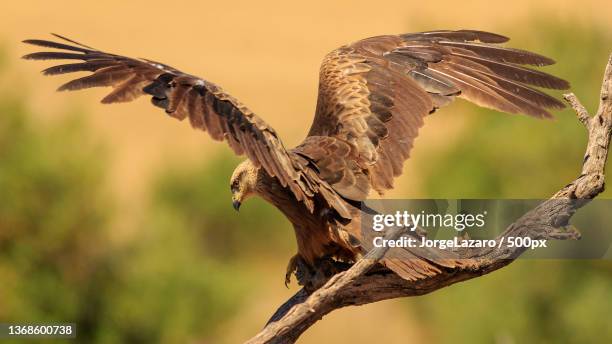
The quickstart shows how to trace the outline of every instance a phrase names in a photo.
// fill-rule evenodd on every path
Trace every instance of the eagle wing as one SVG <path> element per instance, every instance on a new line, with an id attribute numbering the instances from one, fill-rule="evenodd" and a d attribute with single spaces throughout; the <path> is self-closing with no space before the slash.
<path id="1" fill-rule="evenodd" d="M 498 44 L 508 41 L 507 37 L 481 31 L 463 30 L 459 31 L 435 31 L 410 34 L 372 37 L 342 47 L 327 55 L 321 66 L 319 92 L 315 118 L 306 141 L 298 149 L 304 155 L 314 160 L 321 171 L 321 175 L 338 192 L 345 197 L 357 201 L 365 199 L 371 188 L 380 193 L 393 187 L 393 179 L 402 173 L 403 164 L 408 157 L 424 117 L 458 97 L 485 107 L 509 113 L 521 113 L 540 118 L 552 117 L 547 109 L 562 109 L 563 103 L 535 88 L 569 89 L 569 82 L 522 65 L 542 66 L 553 64 L 554 60 L 527 51 L 503 47 Z"/>
<path id="2" fill-rule="evenodd" d="M 287 151 L 273 129 L 245 106 L 213 83 L 185 73 L 164 64 L 145 59 L 136 59 L 103 52 L 58 35 L 54 35 L 66 43 L 43 40 L 27 40 L 23 43 L 61 50 L 40 52 L 25 55 L 24 59 L 37 60 L 78 60 L 79 62 L 54 66 L 44 70 L 42 74 L 53 75 L 86 71 L 92 74 L 70 81 L 59 87 L 59 91 L 68 90 L 77 90 L 93 87 L 109 86 L 113 88 L 112 92 L 102 99 L 102 103 L 114 103 L 131 101 L 143 95 L 151 95 L 153 104 L 164 109 L 168 115 L 179 120 L 189 119 L 192 127 L 206 131 L 215 140 L 225 140 L 237 155 L 245 154 L 257 167 L 261 166 L 271 176 L 277 178 L 284 187 L 288 187 L 299 201 L 303 201 L 312 212 L 314 206 L 312 198 L 316 181 L 312 181 L 313 175 L 304 171 L 301 160 L 294 157 L 292 153 Z"/>

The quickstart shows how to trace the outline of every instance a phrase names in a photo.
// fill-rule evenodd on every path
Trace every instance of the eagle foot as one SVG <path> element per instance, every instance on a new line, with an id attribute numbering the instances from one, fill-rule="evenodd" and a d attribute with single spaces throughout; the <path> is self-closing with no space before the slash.
<path id="1" fill-rule="evenodd" d="M 286 271 L 285 278 L 285 285 L 287 288 L 291 281 L 291 276 L 294 275 L 299 285 L 306 287 L 312 284 L 311 282 L 316 278 L 317 274 L 317 270 L 310 265 L 298 254 L 297 254 L 290 258 Z"/>
<path id="2" fill-rule="evenodd" d="M 298 255 L 292 257 L 288 266 L 285 281 L 287 286 L 290 281 L 291 275 L 295 275 L 298 284 L 302 286 L 309 291 L 314 291 L 326 283 L 334 275 L 349 268 L 352 264 L 348 263 L 342 262 L 336 260 L 330 256 L 323 257 L 316 260 L 313 265 L 308 264 L 305 260 Z"/>

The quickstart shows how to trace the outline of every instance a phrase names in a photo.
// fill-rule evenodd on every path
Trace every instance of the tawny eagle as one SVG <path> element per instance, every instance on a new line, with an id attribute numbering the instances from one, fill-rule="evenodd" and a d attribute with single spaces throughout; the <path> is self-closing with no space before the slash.
<path id="1" fill-rule="evenodd" d="M 553 60 L 536 53 L 500 46 L 509 39 L 497 34 L 472 30 L 440 31 L 371 37 L 336 49 L 324 58 L 320 71 L 320 82 L 315 116 L 308 135 L 299 146 L 287 150 L 273 129 L 236 99 L 211 82 L 151 60 L 126 57 L 103 52 L 58 35 L 61 42 L 42 40 L 25 40 L 30 44 L 60 50 L 33 53 L 23 57 L 32 60 L 79 60 L 78 62 L 54 66 L 43 71 L 45 76 L 84 71 L 93 73 L 62 85 L 58 90 L 75 90 L 109 85 L 114 90 L 102 99 L 102 103 L 128 102 L 142 95 L 151 95 L 153 104 L 164 109 L 169 116 L 182 120 L 188 118 L 192 127 L 206 131 L 215 140 L 225 140 L 236 154 L 249 158 L 238 165 L 231 177 L 232 204 L 237 210 L 243 201 L 254 195 L 261 197 L 279 209 L 294 226 L 298 252 L 289 262 L 288 276 L 298 263 L 315 268 L 319 260 L 331 258 L 340 261 L 354 262 L 364 253 L 360 228 L 360 205 L 372 190 L 381 193 L 393 187 L 393 180 L 402 173 L 402 168 L 425 117 L 459 97 L 485 107 L 509 113 L 519 113 L 541 118 L 552 117 L 547 109 L 561 109 L 565 104 L 535 88 L 567 89 L 570 85 L 564 80 L 522 65 L 542 66 L 553 64 Z M 405 279 L 414 280 L 462 262 L 445 259 L 415 259 L 414 252 L 394 252 L 393 259 L 384 259 L 380 262 Z"/>

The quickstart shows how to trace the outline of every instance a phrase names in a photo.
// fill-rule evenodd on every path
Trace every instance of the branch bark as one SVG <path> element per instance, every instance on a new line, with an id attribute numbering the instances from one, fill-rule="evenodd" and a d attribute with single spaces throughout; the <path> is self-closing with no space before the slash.
<path id="1" fill-rule="evenodd" d="M 399 277 L 389 270 L 380 267 L 377 263 L 386 253 L 386 248 L 373 250 L 347 270 L 334 275 L 318 290 L 311 292 L 302 289 L 282 305 L 272 317 L 264 329 L 246 343 L 251 344 L 269 343 L 282 344 L 294 343 L 301 334 L 325 315 L 339 308 L 356 305 L 362 305 L 392 298 L 423 295 L 456 283 L 484 275 L 508 265 L 524 252 L 526 248 L 503 248 L 466 249 L 460 252 L 461 256 L 472 263 L 460 268 L 446 269 L 433 276 L 415 281 L 407 281 Z M 567 224 L 576 211 L 598 195 L 604 190 L 604 173 L 612 131 L 612 56 L 611 54 L 606 67 L 600 95 L 600 103 L 596 116 L 591 116 L 573 93 L 564 95 L 565 99 L 575 111 L 579 120 L 588 130 L 588 140 L 581 173 L 576 179 L 561 189 L 550 198 L 525 214 L 505 230 L 496 240 L 501 240 L 505 237 L 516 236 L 530 237 L 534 239 L 576 239 L 581 236 L 575 229 Z M 389 236 L 396 237 L 400 235 L 400 231 L 396 230 Z"/>

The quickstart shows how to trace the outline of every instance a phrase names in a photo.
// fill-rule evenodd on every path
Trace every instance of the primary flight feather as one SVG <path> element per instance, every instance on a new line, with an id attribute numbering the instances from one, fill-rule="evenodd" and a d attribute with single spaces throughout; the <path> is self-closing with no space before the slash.
<path id="1" fill-rule="evenodd" d="M 31 53 L 23 58 L 35 60 L 73 60 L 80 61 L 54 66 L 43 71 L 46 76 L 84 71 L 93 73 L 61 85 L 59 90 L 75 90 L 109 85 L 114 90 L 101 100 L 105 104 L 131 101 L 143 95 L 150 95 L 153 104 L 164 109 L 168 115 L 181 120 L 188 118 L 193 128 L 207 131 L 214 140 L 225 140 L 235 153 L 249 158 L 237 167 L 231 177 L 232 202 L 236 210 L 249 196 L 258 195 L 275 206 L 293 223 L 299 252 L 289 261 L 288 274 L 300 263 L 315 269 L 319 260 L 331 258 L 351 262 L 357 260 L 363 253 L 360 225 L 360 205 L 372 190 L 380 193 L 392 188 L 394 178 L 400 175 L 425 116 L 448 104 L 458 97 L 491 109 L 543 118 L 551 118 L 550 109 L 562 109 L 565 104 L 536 88 L 567 89 L 570 85 L 564 80 L 524 65 L 543 66 L 553 64 L 553 60 L 538 54 L 502 46 L 509 38 L 496 34 L 473 30 L 439 31 L 371 37 L 336 49 L 325 57 L 320 70 L 320 84 L 315 116 L 308 135 L 300 145 L 292 149 L 286 149 L 274 130 L 245 106 L 213 83 L 158 62 L 106 53 L 58 35 L 59 42 L 26 39 L 25 43 L 60 50 Z M 443 268 L 466 264 L 460 260 L 444 259 L 420 259 L 415 253 L 395 247 L 394 259 L 386 258 L 380 262 L 408 281 L 425 277 Z"/>

